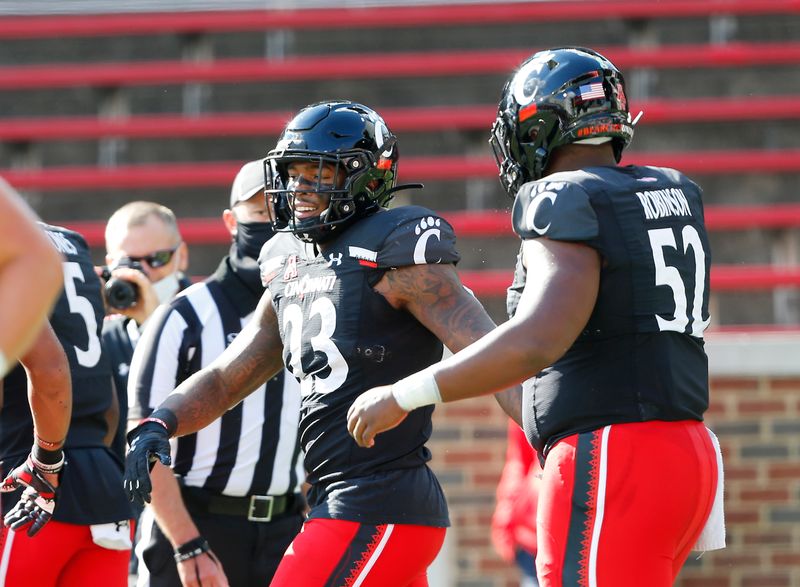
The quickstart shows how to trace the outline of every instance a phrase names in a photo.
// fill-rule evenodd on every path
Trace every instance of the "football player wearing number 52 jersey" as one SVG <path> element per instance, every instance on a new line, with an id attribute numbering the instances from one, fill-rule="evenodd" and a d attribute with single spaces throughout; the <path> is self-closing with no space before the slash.
<path id="1" fill-rule="evenodd" d="M 523 425 L 530 443 L 545 460 L 539 499 L 537 573 L 541 586 L 599 585 L 664 587 L 672 585 L 691 548 L 707 550 L 724 546 L 721 505 L 721 461 L 716 439 L 701 423 L 708 404 L 708 370 L 702 335 L 708 324 L 709 251 L 699 187 L 675 169 L 617 165 L 633 134 L 622 73 L 602 55 L 585 48 L 558 48 L 537 53 L 523 63 L 504 88 L 491 138 L 504 188 L 514 200 L 513 226 L 523 242 L 508 300 L 511 319 L 489 335 L 445 361 L 390 386 L 372 389 L 356 399 L 348 415 L 348 429 L 362 448 L 381 442 L 378 433 L 402 423 L 423 406 L 475 396 L 523 382 Z"/>
<path id="2" fill-rule="evenodd" d="M 261 276 L 267 290 L 252 319 L 218 360 L 179 386 L 144 423 L 131 432 L 125 484 L 133 499 L 149 498 L 149 461 L 169 455 L 168 436 L 187 434 L 207 425 L 286 365 L 301 384 L 300 436 L 308 475 L 310 512 L 302 532 L 288 549 L 271 584 L 280 587 L 356 584 L 366 587 L 426 587 L 426 569 L 439 551 L 449 522 L 443 491 L 428 466 L 432 405 L 415 411 L 370 449 L 360 448 L 347 432 L 345 415 L 353 400 L 366 389 L 388 383 L 422 369 L 442 356 L 443 344 L 457 352 L 495 327 L 477 300 L 461 284 L 454 267 L 459 258 L 451 225 L 430 210 L 414 206 L 385 208 L 397 186 L 398 142 L 378 113 L 358 103 L 332 101 L 312 105 L 298 112 L 266 159 L 275 181 L 267 192 L 274 205 L 276 234 L 261 251 Z M 519 418 L 519 396 L 509 391 L 497 399 Z"/>

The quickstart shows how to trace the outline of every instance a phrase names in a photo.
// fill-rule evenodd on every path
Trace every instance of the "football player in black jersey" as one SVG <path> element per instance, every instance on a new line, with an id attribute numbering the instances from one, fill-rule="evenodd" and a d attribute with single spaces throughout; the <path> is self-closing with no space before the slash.
<path id="1" fill-rule="evenodd" d="M 14 394 L 13 385 L 9 392 L 9 406 L 17 405 L 23 410 L 30 409 L 30 416 L 25 418 L 33 425 L 32 447 L 27 458 L 15 468 L 7 472 L 0 488 L 0 492 L 7 493 L 23 488 L 23 492 L 16 504 L 8 513 L 3 524 L 16 531 L 25 530 L 30 537 L 34 537 L 51 518 L 56 505 L 56 499 L 59 476 L 65 462 L 63 448 L 69 426 L 72 407 L 72 388 L 68 361 L 60 342 L 49 323 L 45 322 L 31 348 L 19 361 L 24 368 L 27 379 L 28 406 L 22 398 L 10 397 Z M 9 448 L 6 436 L 0 433 L 0 454 L 5 454 Z M 23 451 L 31 444 L 30 425 L 21 447 Z M 14 501 L 16 496 L 7 496 L 6 501 Z M 10 468 L 8 463 L 2 462 L 3 469 Z M 4 391 L 4 382 L 0 382 L 0 390 Z"/>
<path id="2" fill-rule="evenodd" d="M 104 313 L 99 281 L 85 239 L 76 232 L 60 227 L 42 225 L 48 238 L 65 259 L 57 271 L 64 286 L 50 317 L 50 323 L 69 364 L 68 375 L 71 379 L 72 401 L 69 430 L 55 436 L 38 438 L 35 442 L 58 456 L 63 449 L 63 457 L 55 462 L 27 457 L 35 431 L 26 399 L 27 377 L 21 368 L 13 369 L 4 380 L 5 400 L 0 417 L 0 457 L 4 469 L 19 471 L 29 462 L 43 473 L 57 474 L 65 458 L 67 463 L 60 472 L 56 507 L 49 522 L 41 530 L 36 527 L 44 518 L 32 510 L 27 488 L 22 494 L 3 494 L 3 511 L 11 528 L 22 527 L 30 520 L 29 532 L 12 532 L 3 527 L 2 542 L 3 573 L 0 585 L 35 585 L 39 587 L 127 586 L 132 529 L 130 504 L 121 488 L 122 462 L 112 454 L 106 443 L 110 436 L 105 415 L 114 398 L 109 360 L 100 342 L 100 330 Z M 48 514 L 46 499 L 33 502 Z M 41 376 L 36 365 L 28 365 L 32 377 Z M 32 539 L 30 529 L 39 531 Z"/>
<path id="3" fill-rule="evenodd" d="M 13 530 L 25 530 L 29 536 L 35 536 L 51 518 L 56 505 L 56 497 L 60 473 L 64 466 L 64 446 L 72 410 L 72 383 L 67 358 L 50 324 L 46 322 L 30 350 L 19 359 L 27 374 L 28 400 L 33 427 L 33 446 L 26 460 L 8 473 L 0 486 L 0 492 L 7 493 L 22 488 L 23 492 L 16 504 L 6 515 L 3 524 Z M 0 435 L 0 453 L 5 452 L 7 443 Z M 30 435 L 26 435 L 25 446 L 30 445 Z M 9 404 L 14 404 L 17 399 L 12 397 Z M 3 390 L 3 382 L 0 382 L 0 390 Z M 19 404 L 25 410 L 24 401 Z"/>
<path id="4" fill-rule="evenodd" d="M 300 433 L 308 473 L 310 512 L 303 530 L 286 553 L 271 585 L 275 587 L 311 587 L 343 583 L 374 587 L 427 585 L 426 569 L 440 549 L 449 521 L 443 492 L 427 464 L 431 454 L 425 445 L 431 433 L 432 406 L 417 410 L 368 450 L 357 446 L 346 429 L 346 413 L 354 398 L 370 387 L 388 383 L 427 366 L 442 356 L 443 344 L 456 352 L 493 329 L 493 323 L 475 298 L 463 288 L 453 265 L 459 260 L 451 225 L 432 211 L 414 206 L 386 208 L 397 186 L 398 142 L 378 113 L 358 103 L 331 101 L 308 106 L 295 116 L 265 160 L 275 181 L 268 193 L 274 203 L 276 235 L 265 246 L 260 255 L 261 275 L 267 290 L 249 324 L 214 363 L 179 386 L 131 435 L 125 482 L 132 499 L 150 499 L 149 465 L 154 459 L 169 460 L 168 436 L 186 434 L 204 427 L 286 365 L 300 382 L 302 395 Z"/>
<path id="5" fill-rule="evenodd" d="M 36 225 L 36 218 L 13 188 L 0 177 L 0 280 L 0 308 L 2 312 L 0 335 L 0 377 L 4 376 L 22 354 L 30 348 L 62 288 L 62 280 L 60 270 L 61 259 L 58 253 Z"/>
<path id="6" fill-rule="evenodd" d="M 0 247 L 0 306 L 4 311 L 0 333 L 0 378 L 16 364 L 17 356 L 23 365 L 27 376 L 27 400 L 21 403 L 28 419 L 32 419 L 33 433 L 24 440 L 27 457 L 16 469 L 11 463 L 2 462 L 5 478 L 0 486 L 0 492 L 10 492 L 24 487 L 23 495 L 9 514 L 6 525 L 15 530 L 26 530 L 29 537 L 37 534 L 51 517 L 55 507 L 59 473 L 63 465 L 62 446 L 68 430 L 71 411 L 71 384 L 66 356 L 46 318 L 63 284 L 61 273 L 61 256 L 36 223 L 35 217 L 10 185 L 0 178 L 0 233 L 3 237 Z M 4 382 L 0 380 L 0 408 L 4 398 Z"/>
<path id="7" fill-rule="evenodd" d="M 538 578 L 545 586 L 610 585 L 671 586 L 693 546 L 706 550 L 725 545 L 721 519 L 721 462 L 715 438 L 701 423 L 708 404 L 708 373 L 702 335 L 708 324 L 709 253 L 700 188 L 678 171 L 664 168 L 617 165 L 633 134 L 622 73 L 608 60 L 590 49 L 565 47 L 538 52 L 522 64 L 504 88 L 491 138 L 504 188 L 514 200 L 513 226 L 523 241 L 508 302 L 511 319 L 483 339 L 437 365 L 389 386 L 369 390 L 355 401 L 348 415 L 348 429 L 362 448 L 381 442 L 375 435 L 411 418 L 420 407 L 484 394 L 523 381 L 523 421 L 528 440 L 545 459 L 538 511 Z"/>

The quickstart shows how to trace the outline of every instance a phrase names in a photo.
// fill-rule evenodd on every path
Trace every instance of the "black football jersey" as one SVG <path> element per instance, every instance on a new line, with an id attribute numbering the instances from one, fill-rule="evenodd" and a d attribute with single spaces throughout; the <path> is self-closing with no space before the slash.
<path id="1" fill-rule="evenodd" d="M 111 451 L 124 461 L 127 446 L 125 437 L 128 414 L 127 382 L 129 369 L 134 350 L 134 346 L 131 331 L 134 330 L 138 341 L 138 327 L 133 319 L 118 314 L 106 317 L 103 323 L 101 340 L 105 353 L 108 355 L 117 396 L 121 423 L 112 442 Z"/>
<path id="2" fill-rule="evenodd" d="M 543 238 L 584 243 L 598 251 L 602 261 L 598 299 L 584 331 L 564 356 L 524 385 L 525 430 L 535 449 L 544 452 L 560 438 L 613 423 L 653 420 L 701 419 L 708 405 L 708 370 L 702 335 L 708 323 L 710 253 L 700 188 L 679 172 L 666 168 L 624 166 L 591 168 L 554 174 L 522 186 L 515 201 L 512 220 L 515 232 L 523 239 Z M 527 275 L 519 256 L 508 298 L 509 314 L 513 316 L 526 280 L 537 276 Z"/>
<path id="3" fill-rule="evenodd" d="M 117 521 L 129 517 L 129 507 L 121 490 L 121 461 L 113 457 L 103 442 L 107 429 L 105 414 L 111 404 L 113 392 L 109 360 L 101 345 L 100 333 L 105 314 L 99 280 L 95 272 L 86 241 L 80 234 L 63 228 L 40 224 L 50 240 L 63 256 L 64 288 L 56 303 L 50 318 L 50 323 L 64 349 L 70 367 L 73 399 L 70 426 L 65 445 L 67 464 L 62 475 L 58 504 L 53 519 L 79 524 Z M 33 423 L 27 398 L 27 375 L 19 364 L 4 380 L 4 403 L 0 418 L 0 448 L 3 470 L 8 471 L 25 459 L 33 444 Z M 3 508 L 6 512 L 16 500 L 16 492 L 10 500 L 4 496 Z"/>
<path id="4" fill-rule="evenodd" d="M 441 359 L 443 344 L 408 312 L 396 310 L 373 288 L 387 270 L 417 264 L 458 262 L 452 226 L 431 211 L 413 205 L 379 212 L 353 224 L 340 236 L 326 244 L 325 253 L 315 254 L 312 247 L 287 234 L 277 235 L 264 246 L 260 260 L 262 279 L 269 291 L 279 322 L 285 364 L 300 382 L 302 396 L 300 436 L 310 483 L 314 484 L 310 497 L 312 504 L 319 506 L 310 515 L 356 520 L 368 523 L 409 523 L 444 526 L 447 522 L 446 505 L 437 481 L 424 465 L 431 457 L 425 443 L 430 438 L 432 405 L 412 411 L 399 427 L 378 436 L 374 448 L 359 448 L 347 432 L 346 413 L 355 398 L 369 388 L 392 383 Z"/>

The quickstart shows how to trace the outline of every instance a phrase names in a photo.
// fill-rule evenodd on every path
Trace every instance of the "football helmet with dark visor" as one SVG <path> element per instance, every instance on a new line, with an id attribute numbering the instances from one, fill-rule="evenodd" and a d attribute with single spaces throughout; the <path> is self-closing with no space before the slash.
<path id="1" fill-rule="evenodd" d="M 593 50 L 579 47 L 561 47 L 538 52 L 522 63 L 504 87 L 490 139 L 500 174 L 500 182 L 513 199 L 522 184 L 542 178 L 552 153 L 558 147 L 573 143 L 596 144 L 611 141 L 616 160 L 620 161 L 623 150 L 633 138 L 633 125 L 629 114 L 624 80 L 621 72 L 606 58 Z"/>
<path id="2" fill-rule="evenodd" d="M 266 191 L 274 206 L 274 230 L 292 232 L 303 241 L 320 243 L 340 233 L 355 220 L 373 213 L 390 202 L 396 185 L 398 157 L 397 140 L 379 114 L 364 105 L 347 101 L 325 101 L 305 107 L 286 126 L 275 148 L 265 158 L 266 176 L 273 178 Z M 315 193 L 329 198 L 329 206 L 318 216 L 298 219 L 295 209 L 296 195 L 301 192 Z M 292 163 L 313 163 L 319 167 L 314 183 L 301 176 L 291 177 L 289 168 Z M 336 171 L 336 181 L 323 181 L 323 172 L 329 163 Z"/>

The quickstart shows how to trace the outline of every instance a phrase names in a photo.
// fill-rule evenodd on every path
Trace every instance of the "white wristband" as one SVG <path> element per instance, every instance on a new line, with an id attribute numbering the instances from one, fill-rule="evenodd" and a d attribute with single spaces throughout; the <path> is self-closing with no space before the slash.
<path id="1" fill-rule="evenodd" d="M 419 407 L 439 403 L 442 401 L 439 389 L 431 369 L 427 369 L 413 374 L 399 381 L 392 385 L 392 394 L 400 407 L 409 412 Z"/>
<path id="2" fill-rule="evenodd" d="M 5 377 L 8 371 L 10 366 L 6 357 L 4 353 L 0 350 L 0 378 Z"/>

